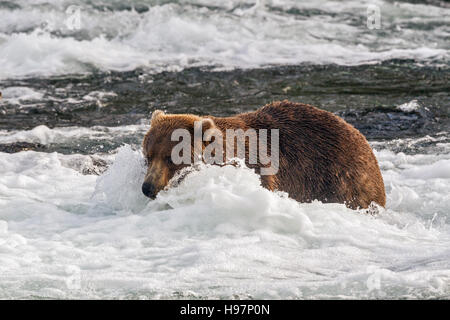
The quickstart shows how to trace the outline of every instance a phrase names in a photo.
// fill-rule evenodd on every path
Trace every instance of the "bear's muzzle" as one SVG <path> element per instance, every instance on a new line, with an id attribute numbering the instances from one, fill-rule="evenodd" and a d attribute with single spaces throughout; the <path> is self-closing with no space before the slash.
<path id="1" fill-rule="evenodd" d="M 144 182 L 142 186 L 142 191 L 144 195 L 152 199 L 155 199 L 157 194 L 155 186 L 152 183 Z"/>

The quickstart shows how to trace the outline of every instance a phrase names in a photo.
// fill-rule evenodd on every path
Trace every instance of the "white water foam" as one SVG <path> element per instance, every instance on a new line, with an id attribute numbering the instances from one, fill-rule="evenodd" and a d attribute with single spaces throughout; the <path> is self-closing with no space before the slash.
<path id="1" fill-rule="evenodd" d="M 24 142 L 39 143 L 45 145 L 53 143 L 67 143 L 73 141 L 85 139 L 88 140 L 113 140 L 118 137 L 131 136 L 143 136 L 145 132 L 149 129 L 149 125 L 144 123 L 150 123 L 150 120 L 144 119 L 140 125 L 131 125 L 116 127 L 94 126 L 89 128 L 85 127 L 64 127 L 50 128 L 44 125 L 40 125 L 30 130 L 0 130 L 0 143 L 7 143 Z"/>
<path id="2" fill-rule="evenodd" d="M 421 107 L 417 100 L 412 100 L 410 101 L 405 103 L 397 106 L 397 110 L 398 109 L 404 112 L 412 112 L 417 110 Z"/>
<path id="3" fill-rule="evenodd" d="M 124 10 L 119 3 L 101 2 L 96 5 L 86 0 L 69 0 L 49 3 L 18 1 L 19 8 L 0 8 L 0 79 L 80 73 L 88 73 L 94 70 L 106 70 L 125 71 L 141 67 L 150 71 L 177 70 L 192 66 L 213 66 L 217 68 L 251 68 L 272 65 L 298 64 L 304 62 L 349 65 L 378 62 L 390 59 L 416 59 L 420 61 L 437 60 L 444 64 L 448 61 L 448 29 L 446 25 L 450 15 L 450 9 L 388 1 L 320 1 L 306 3 L 288 0 L 246 1 L 192 1 L 180 3 L 174 1 L 163 4 L 148 2 L 147 11 Z M 380 28 L 372 30 L 367 27 L 367 9 L 370 4 L 380 7 L 382 20 Z M 80 9 L 80 30 L 71 30 L 67 27 L 68 15 L 65 8 L 76 4 Z M 130 5 L 143 3 L 130 1 Z M 101 10 L 102 6 L 107 6 L 108 10 Z"/>
<path id="4" fill-rule="evenodd" d="M 0 103 L 7 102 L 13 104 L 21 105 L 22 102 L 27 101 L 39 101 L 44 95 L 43 93 L 28 87 L 7 87 L 1 91 L 2 97 Z"/>
<path id="5" fill-rule="evenodd" d="M 27 151 L 14 154 L 0 154 L 0 298 L 36 297 L 59 298 L 179 298 L 183 297 L 234 298 L 448 298 L 450 293 L 450 175 L 450 152 L 439 155 L 407 155 L 386 150 L 377 152 L 387 188 L 388 198 L 387 208 L 374 216 L 351 210 L 340 204 L 297 203 L 282 193 L 273 193 L 261 187 L 257 175 L 245 168 L 207 166 L 187 176 L 179 186 L 160 193 L 156 201 L 150 201 L 142 195 L 140 189 L 145 168 L 141 153 L 126 146 L 119 149 L 114 163 L 103 176 L 82 175 L 72 167 L 74 157 L 88 161 L 89 156 L 68 156 Z"/>

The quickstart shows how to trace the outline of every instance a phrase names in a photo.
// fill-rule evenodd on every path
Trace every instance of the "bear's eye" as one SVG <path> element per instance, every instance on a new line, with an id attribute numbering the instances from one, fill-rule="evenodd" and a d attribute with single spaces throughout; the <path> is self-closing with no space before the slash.
<path id="1" fill-rule="evenodd" d="M 146 157 L 147 164 L 150 164 L 152 160 L 153 159 L 149 156 Z"/>
<path id="2" fill-rule="evenodd" d="M 168 165 L 172 165 L 173 164 L 171 156 L 167 156 L 165 159 L 165 161 Z"/>

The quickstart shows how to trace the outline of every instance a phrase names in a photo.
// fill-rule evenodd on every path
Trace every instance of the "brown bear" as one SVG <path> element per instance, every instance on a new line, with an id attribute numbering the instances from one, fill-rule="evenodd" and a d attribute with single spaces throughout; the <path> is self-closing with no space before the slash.
<path id="1" fill-rule="evenodd" d="M 201 116 L 186 114 L 166 114 L 158 110 L 153 112 L 150 129 L 143 140 L 143 153 L 148 162 L 148 170 L 142 188 L 143 193 L 150 198 L 155 198 L 158 192 L 166 187 L 176 172 L 189 164 L 175 164 L 172 160 L 172 150 L 178 142 L 172 141 L 171 137 L 175 129 L 185 129 L 194 135 L 194 122 L 202 121 L 202 133 L 209 129 L 215 129 L 222 133 L 225 146 L 227 129 L 269 129 L 278 129 L 279 140 L 278 144 L 279 156 L 278 169 L 275 174 L 261 175 L 261 185 L 268 189 L 284 191 L 292 198 L 300 202 L 310 202 L 314 200 L 330 203 L 344 203 L 351 208 L 368 208 L 372 202 L 385 206 L 385 189 L 382 176 L 376 159 L 366 139 L 359 131 L 339 117 L 331 113 L 306 104 L 285 101 L 269 103 L 256 111 L 223 118 L 211 116 Z M 246 139 L 245 163 L 259 173 L 268 164 L 256 163 L 249 163 L 248 141 Z M 203 150 L 209 144 L 205 140 L 202 144 Z M 194 151 L 189 158 L 194 160 Z"/>

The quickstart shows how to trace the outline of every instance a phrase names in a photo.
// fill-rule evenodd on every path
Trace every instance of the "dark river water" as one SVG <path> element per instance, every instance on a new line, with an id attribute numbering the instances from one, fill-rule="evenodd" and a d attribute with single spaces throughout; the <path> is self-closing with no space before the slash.
<path id="1" fill-rule="evenodd" d="M 38 99 L 31 98 L 18 104 L 5 102 L 0 106 L 0 130 L 31 129 L 39 125 L 45 125 L 50 128 L 72 126 L 121 126 L 139 123 L 143 119 L 148 119 L 151 112 L 156 109 L 162 109 L 169 113 L 191 113 L 204 115 L 226 116 L 254 110 L 271 101 L 287 99 L 292 101 L 308 103 L 338 114 L 361 131 L 370 140 L 386 140 L 427 135 L 449 130 L 450 126 L 450 71 L 449 67 L 418 66 L 415 60 L 390 60 L 374 65 L 352 66 L 325 65 L 321 66 L 307 64 L 296 66 L 272 67 L 247 70 L 212 71 L 207 68 L 190 68 L 177 72 L 163 72 L 156 74 L 147 74 L 142 70 L 122 72 L 95 73 L 91 75 L 7 80 L 2 82 L 3 87 L 26 87 L 41 93 Z M 398 106 L 415 100 L 417 105 L 413 110 L 401 110 Z M 92 144 L 84 149 L 75 149 L 74 152 L 91 153 L 96 146 Z M 71 152 L 66 148 L 48 146 L 49 151 Z M 117 140 L 104 151 L 114 149 L 126 141 Z M 47 149 L 37 145 L 38 150 Z"/>

